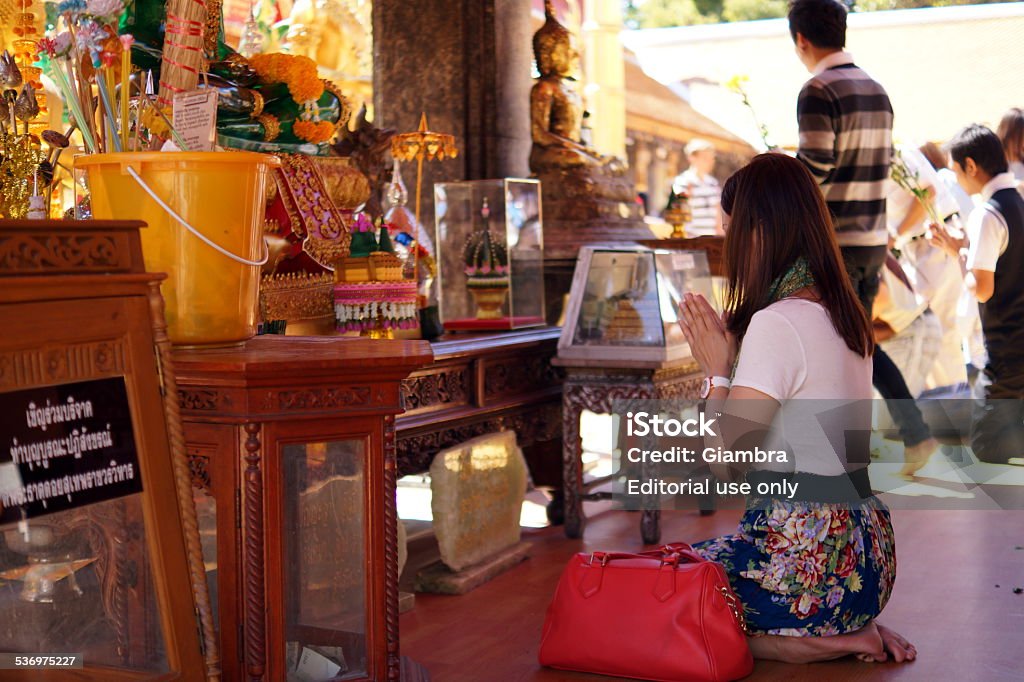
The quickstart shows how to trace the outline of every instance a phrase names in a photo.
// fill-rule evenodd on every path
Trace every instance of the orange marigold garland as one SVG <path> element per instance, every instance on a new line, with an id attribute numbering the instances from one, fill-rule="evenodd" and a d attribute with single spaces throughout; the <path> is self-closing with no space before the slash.
<path id="1" fill-rule="evenodd" d="M 293 124 L 293 131 L 296 136 L 301 139 L 314 144 L 318 144 L 329 140 L 333 136 L 337 126 L 333 123 L 325 121 L 318 121 L 296 120 Z"/>
<path id="2" fill-rule="evenodd" d="M 308 57 L 278 53 L 256 54 L 249 58 L 249 63 L 264 82 L 272 83 L 281 82 L 286 84 L 290 94 L 295 101 L 299 103 L 318 100 L 324 91 L 324 86 L 318 75 L 316 63 Z"/>

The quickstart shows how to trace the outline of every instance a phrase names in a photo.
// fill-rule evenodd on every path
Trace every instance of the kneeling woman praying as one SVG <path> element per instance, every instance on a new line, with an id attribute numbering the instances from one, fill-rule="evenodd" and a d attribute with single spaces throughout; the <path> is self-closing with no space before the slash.
<path id="1" fill-rule="evenodd" d="M 705 439 L 706 447 L 784 449 L 791 454 L 788 465 L 724 462 L 710 465 L 720 481 L 745 476 L 754 491 L 773 489 L 758 482 L 799 484 L 795 496 L 750 497 L 736 533 L 692 545 L 706 558 L 723 564 L 735 592 L 743 603 L 750 649 L 756 658 L 805 663 L 855 655 L 866 661 L 913 660 L 917 650 L 900 635 L 876 622 L 891 593 L 896 575 L 894 535 L 888 508 L 873 495 L 867 474 L 873 342 L 871 325 L 847 277 L 828 210 L 813 179 L 801 162 L 780 153 L 761 154 L 725 182 L 722 195 L 723 223 L 728 225 L 725 249 L 727 280 L 725 312 L 721 317 L 701 295 L 687 295 L 680 307 L 680 322 L 694 356 L 710 381 L 705 410 L 720 416 L 718 437 Z"/>

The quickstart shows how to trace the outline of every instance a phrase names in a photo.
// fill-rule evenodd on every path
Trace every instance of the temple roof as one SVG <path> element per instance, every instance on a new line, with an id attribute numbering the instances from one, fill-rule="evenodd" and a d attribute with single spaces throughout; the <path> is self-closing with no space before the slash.
<path id="1" fill-rule="evenodd" d="M 754 148 L 739 136 L 693 108 L 682 96 L 650 76 L 642 68 L 634 53 L 627 49 L 624 54 L 626 97 L 627 130 L 648 133 L 669 140 L 685 142 L 694 137 L 701 137 L 713 141 L 720 150 L 747 155 L 755 153 Z"/>

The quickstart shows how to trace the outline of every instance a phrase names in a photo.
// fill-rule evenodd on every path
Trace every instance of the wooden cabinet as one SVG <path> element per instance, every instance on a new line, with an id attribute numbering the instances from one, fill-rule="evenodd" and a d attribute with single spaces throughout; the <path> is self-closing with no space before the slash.
<path id="1" fill-rule="evenodd" d="M 236 349 L 177 351 L 173 358 L 210 584 L 213 590 L 225 676 L 229 680 L 285 680 L 287 664 L 301 656 L 317 661 L 346 680 L 398 680 L 401 672 L 398 645 L 395 415 L 401 411 L 400 383 L 413 371 L 431 362 L 430 344 L 420 341 L 373 341 L 361 339 L 261 336 Z"/>
<path id="2" fill-rule="evenodd" d="M 202 561 L 192 506 L 177 501 L 189 495 L 189 477 L 173 402 L 162 399 L 173 378 L 159 370 L 170 353 L 159 287 L 162 275 L 145 272 L 137 222 L 91 221 L 0 221 L 0 315 L 5 322 L 0 351 L 0 652 L 45 655 L 55 652 L 79 654 L 80 670 L 5 669 L 0 675 L 2 680 L 216 680 L 218 665 L 202 573 Z"/>

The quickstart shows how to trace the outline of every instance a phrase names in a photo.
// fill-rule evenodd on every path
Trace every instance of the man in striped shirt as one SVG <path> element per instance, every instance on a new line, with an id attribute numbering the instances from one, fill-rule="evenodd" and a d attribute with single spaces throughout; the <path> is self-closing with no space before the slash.
<path id="1" fill-rule="evenodd" d="M 834 221 L 837 238 L 851 281 L 870 321 L 889 239 L 886 222 L 886 181 L 890 174 L 893 112 L 886 90 L 855 64 L 845 48 L 847 8 L 837 0 L 792 0 L 787 17 L 797 56 L 812 75 L 799 94 L 797 109 L 799 132 L 798 158 L 803 161 L 820 185 Z M 873 381 L 899 427 L 905 445 L 906 473 L 915 472 L 937 447 L 895 363 L 880 349 L 875 349 Z"/>
<path id="2" fill-rule="evenodd" d="M 716 160 L 716 150 L 712 143 L 700 138 L 694 138 L 684 147 L 689 167 L 673 181 L 673 190 L 676 195 L 687 195 L 693 218 L 686 228 L 687 236 L 723 235 L 719 210 L 721 190 L 718 180 L 711 174 Z"/>

